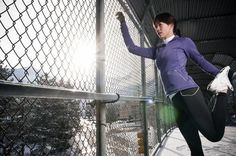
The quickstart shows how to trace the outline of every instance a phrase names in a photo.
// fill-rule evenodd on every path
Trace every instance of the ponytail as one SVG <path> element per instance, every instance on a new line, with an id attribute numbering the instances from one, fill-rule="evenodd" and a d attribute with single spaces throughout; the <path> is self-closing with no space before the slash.
<path id="1" fill-rule="evenodd" d="M 181 34 L 180 29 L 176 28 L 174 31 L 174 34 L 179 36 L 180 38 L 181 36 Z"/>

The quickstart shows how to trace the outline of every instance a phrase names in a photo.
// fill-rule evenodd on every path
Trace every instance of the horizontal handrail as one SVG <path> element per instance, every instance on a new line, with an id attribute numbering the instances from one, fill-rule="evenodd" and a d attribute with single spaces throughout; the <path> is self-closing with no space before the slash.
<path id="1" fill-rule="evenodd" d="M 37 98 L 41 98 L 62 99 L 85 99 L 104 100 L 108 102 L 111 101 L 118 101 L 116 100 L 125 101 L 140 101 L 152 103 L 154 100 L 152 97 L 145 97 L 129 96 L 125 96 L 114 93 L 94 93 L 81 91 L 74 89 L 69 89 L 62 87 L 55 87 L 40 85 L 42 86 L 37 86 L 30 84 L 13 83 L 8 81 L 2 81 L 1 79 L 0 84 L 0 96 L 5 97 L 22 97 Z M 161 102 L 161 100 L 158 100 L 156 98 L 155 101 Z"/>

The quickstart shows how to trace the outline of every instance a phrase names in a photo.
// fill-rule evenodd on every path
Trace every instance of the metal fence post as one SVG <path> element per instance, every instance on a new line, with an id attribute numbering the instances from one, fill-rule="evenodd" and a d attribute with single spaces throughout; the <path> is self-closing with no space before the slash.
<path id="1" fill-rule="evenodd" d="M 157 133 L 158 142 L 161 144 L 161 131 L 160 127 L 161 129 L 160 119 L 160 115 L 159 106 L 158 108 L 159 103 L 157 102 L 155 102 L 156 114 Z M 159 83 L 158 82 L 158 77 L 157 68 L 154 66 L 155 83 L 156 97 L 157 99 L 158 97 L 159 90 L 158 87 Z"/>
<path id="2" fill-rule="evenodd" d="M 146 108 L 146 102 L 141 102 L 142 106 L 143 121 L 143 125 L 144 139 L 144 155 L 147 156 L 149 155 L 148 142 L 148 130 L 147 125 Z M 145 60 L 142 56 L 141 59 L 141 73 L 142 89 L 142 96 L 146 96 L 146 79 L 145 64 Z M 144 47 L 144 34 L 141 30 L 140 32 L 140 41 L 141 47 Z"/>
<path id="3" fill-rule="evenodd" d="M 104 29 L 105 24 L 104 23 L 104 0 L 96 0 L 96 91 L 97 93 L 101 93 L 105 92 L 105 45 L 104 40 L 105 36 Z M 106 121 L 106 105 L 101 103 L 98 101 L 96 104 L 96 154 L 98 156 L 105 156 L 106 154 L 106 126 L 105 128 Z"/>

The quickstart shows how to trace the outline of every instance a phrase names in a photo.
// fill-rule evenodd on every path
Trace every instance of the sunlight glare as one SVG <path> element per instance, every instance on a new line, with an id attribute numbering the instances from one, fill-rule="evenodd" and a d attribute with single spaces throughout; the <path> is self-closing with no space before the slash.
<path id="1" fill-rule="evenodd" d="M 95 61 L 96 57 L 95 59 L 96 54 L 95 56 L 96 51 L 95 44 L 89 43 L 85 44 L 87 43 L 81 42 L 78 46 L 78 51 L 75 52 L 73 56 L 74 64 L 75 64 L 75 68 L 79 68 L 81 70 L 88 70 L 92 68 L 94 65 L 95 67 Z"/>

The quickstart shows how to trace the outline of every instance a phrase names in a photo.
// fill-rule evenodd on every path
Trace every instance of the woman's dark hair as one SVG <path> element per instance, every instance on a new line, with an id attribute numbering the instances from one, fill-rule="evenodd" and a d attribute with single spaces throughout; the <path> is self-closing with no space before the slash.
<path id="1" fill-rule="evenodd" d="M 153 22 L 154 26 L 157 22 L 162 22 L 168 24 L 173 24 L 174 26 L 173 30 L 174 34 L 179 35 L 177 36 L 181 36 L 180 31 L 181 30 L 177 29 L 177 23 L 175 17 L 169 13 L 165 12 L 163 13 L 161 13 L 156 16 Z"/>

